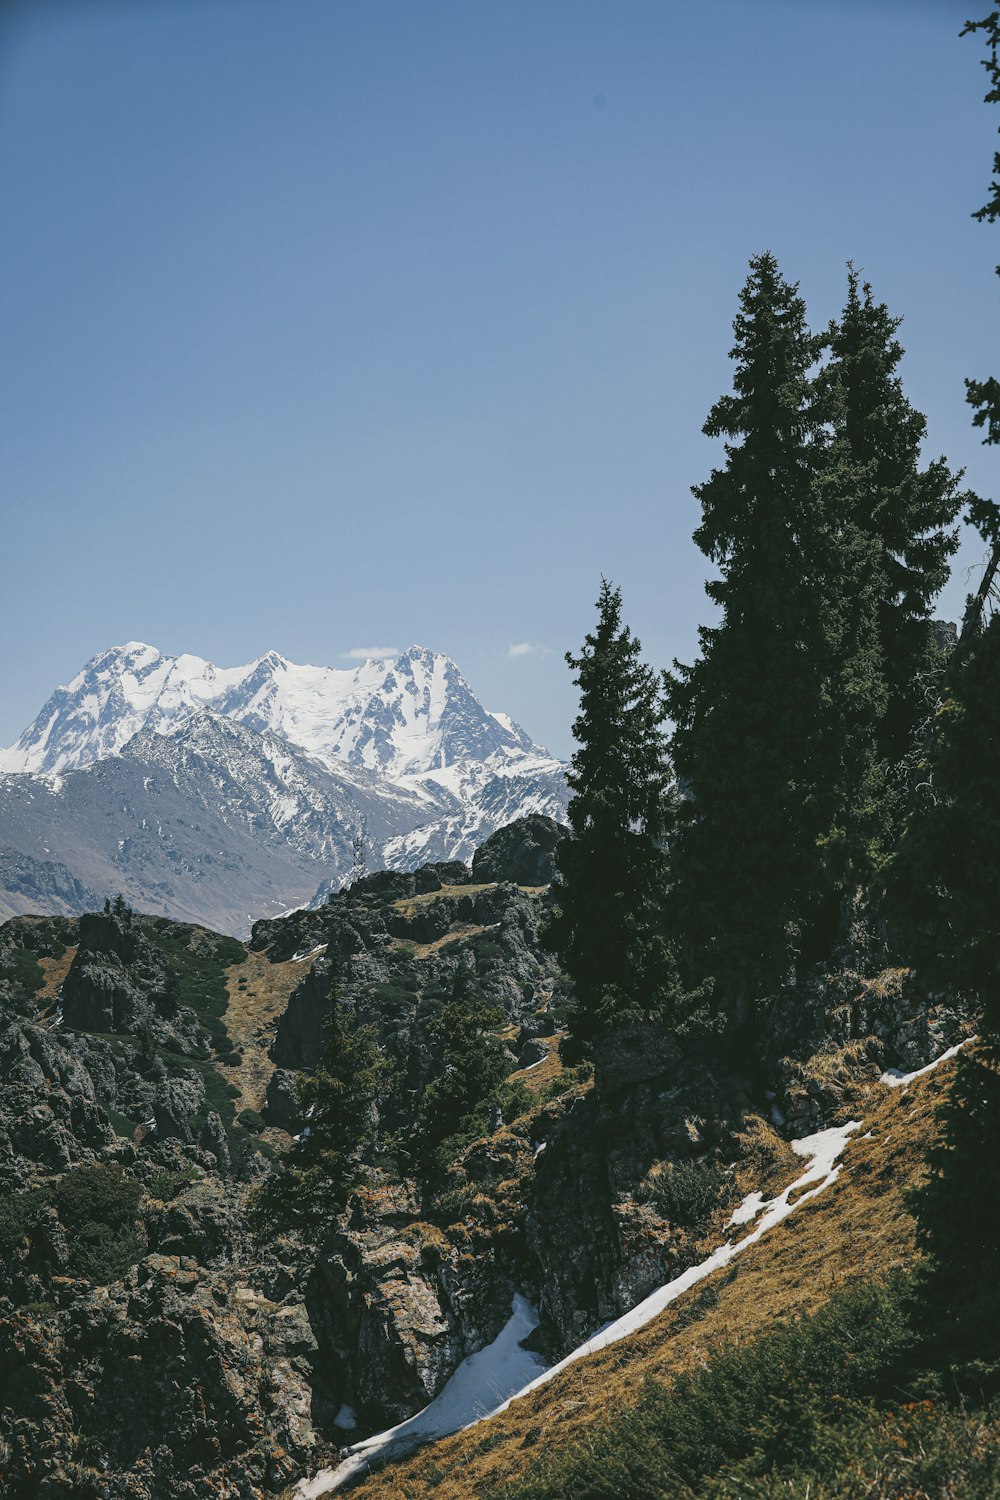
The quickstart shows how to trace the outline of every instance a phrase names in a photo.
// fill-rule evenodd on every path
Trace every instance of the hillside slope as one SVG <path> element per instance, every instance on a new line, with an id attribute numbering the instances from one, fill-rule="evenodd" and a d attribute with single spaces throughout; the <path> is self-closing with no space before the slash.
<path id="1" fill-rule="evenodd" d="M 703 1367 L 717 1349 L 749 1345 L 780 1323 L 822 1307 L 835 1291 L 912 1266 L 916 1259 L 913 1221 L 905 1202 L 907 1192 L 923 1178 L 923 1153 L 935 1136 L 934 1112 L 951 1079 L 952 1065 L 948 1060 L 902 1089 L 867 1083 L 852 1090 L 847 1109 L 864 1123 L 847 1144 L 836 1181 L 728 1264 L 697 1284 L 643 1329 L 572 1365 L 495 1416 L 351 1484 L 350 1494 L 381 1500 L 470 1500 L 499 1494 L 579 1444 L 592 1444 L 596 1429 L 641 1397 L 646 1379 L 668 1380 L 681 1372 Z M 319 1495 L 330 1492 L 321 1482 L 288 1494 Z"/>
<path id="2" fill-rule="evenodd" d="M 777 1199 L 805 1165 L 788 1143 L 850 1118 L 870 1122 L 851 1135 L 841 1176 L 633 1337 L 573 1364 L 495 1419 L 364 1482 L 415 1495 L 440 1485 L 483 1495 L 595 1426 L 610 1396 L 624 1400 L 644 1370 L 672 1370 L 717 1338 L 749 1339 L 774 1316 L 817 1302 L 858 1270 L 864 1277 L 910 1259 L 913 1239 L 900 1193 L 919 1174 L 932 1096 L 947 1076 L 948 1063 L 900 1093 L 877 1083 L 885 1067 L 916 1068 L 961 1039 L 962 1016 L 918 999 L 902 970 L 867 979 L 844 969 L 798 997 L 758 1078 L 728 1071 L 710 1044 L 634 1027 L 599 1049 L 595 1068 L 566 1068 L 559 1051 L 572 990 L 540 940 L 558 825 L 536 818 L 493 836 L 474 862 L 371 875 L 322 907 L 255 924 L 250 944 L 119 906 L 78 919 L 19 917 L 0 927 L 0 1263 L 0 1495 L 119 1500 L 206 1500 L 227 1490 L 260 1500 L 336 1465 L 343 1445 L 410 1419 L 445 1395 L 472 1355 L 491 1363 L 498 1338 L 531 1370 L 560 1362 L 601 1326 L 625 1316 L 676 1276 L 690 1275 L 732 1231 L 725 1226 L 750 1193 Z M 366 1180 L 312 1240 L 279 1224 L 263 1238 L 248 1232 L 247 1195 L 302 1135 L 295 1081 L 319 1059 L 334 1002 L 373 1029 L 392 1067 L 378 1102 L 379 1136 L 366 1149 Z M 482 998 L 508 1075 L 496 1103 L 427 1170 L 419 1157 L 420 1098 L 444 1069 L 443 1007 L 462 974 Z M 512 1306 L 532 1333 L 527 1357 L 509 1332 Z"/>

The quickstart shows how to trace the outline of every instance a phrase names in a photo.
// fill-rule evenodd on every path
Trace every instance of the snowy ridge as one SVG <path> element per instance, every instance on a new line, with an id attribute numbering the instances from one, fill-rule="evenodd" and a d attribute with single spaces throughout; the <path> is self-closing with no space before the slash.
<path id="1" fill-rule="evenodd" d="M 117 753 L 142 729 L 168 734 L 193 714 L 206 709 L 243 723 L 258 733 L 270 733 L 327 764 L 379 771 L 393 779 L 420 774 L 465 760 L 485 760 L 496 752 L 546 756 L 507 715 L 489 713 L 480 705 L 455 663 L 446 656 L 414 645 L 394 660 L 370 659 L 349 670 L 295 664 L 273 651 L 240 668 L 221 668 L 195 655 L 164 656 L 153 646 L 134 642 L 97 654 L 67 685 L 56 690 L 13 747 L 0 752 L 0 771 L 46 773 L 74 770 Z"/>
<path id="2" fill-rule="evenodd" d="M 120 891 L 142 908 L 243 932 L 254 918 L 324 900 L 355 872 L 355 839 L 362 838 L 365 868 L 412 869 L 433 860 L 467 860 L 497 828 L 535 811 L 565 821 L 568 796 L 563 767 L 507 716 L 484 709 L 451 658 L 414 645 L 393 660 L 372 658 L 348 669 L 296 665 L 273 651 L 242 667 L 220 668 L 196 655 L 165 656 L 152 646 L 133 642 L 96 655 L 66 686 L 57 689 L 14 747 L 0 752 L 0 841 L 9 848 L 9 880 L 38 889 L 18 892 L 13 909 L 47 910 L 60 896 L 42 866 L 53 859 L 82 890 Z M 0 912 L 13 902 L 0 883 Z"/>
<path id="3" fill-rule="evenodd" d="M 427 1442 L 496 1416 L 518 1399 L 543 1385 L 571 1364 L 640 1330 L 687 1290 L 723 1266 L 836 1181 L 841 1171 L 839 1161 L 852 1133 L 862 1126 L 856 1120 L 790 1143 L 793 1151 L 810 1162 L 805 1171 L 774 1200 L 764 1200 L 759 1193 L 750 1194 L 733 1214 L 729 1228 L 760 1219 L 753 1231 L 734 1243 L 727 1241 L 703 1262 L 688 1269 L 652 1293 L 628 1313 L 606 1325 L 552 1367 L 538 1369 L 539 1357 L 520 1349 L 523 1362 L 535 1361 L 536 1370 L 513 1390 L 507 1382 L 516 1372 L 518 1363 L 511 1345 L 515 1335 L 523 1340 L 537 1324 L 537 1314 L 523 1298 L 515 1296 L 512 1316 L 495 1342 L 464 1361 L 434 1401 L 408 1421 L 350 1447 L 342 1463 L 300 1483 L 295 1492 L 297 1500 L 313 1500 L 337 1490 L 372 1464 L 405 1455 Z"/>

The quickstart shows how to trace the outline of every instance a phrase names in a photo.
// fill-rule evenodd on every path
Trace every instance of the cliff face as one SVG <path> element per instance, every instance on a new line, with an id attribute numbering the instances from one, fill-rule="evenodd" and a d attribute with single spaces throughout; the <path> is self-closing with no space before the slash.
<path id="1" fill-rule="evenodd" d="M 749 1068 L 647 1028 L 621 1034 L 597 1053 L 595 1070 L 564 1068 L 558 1049 L 570 988 L 539 940 L 556 833 L 531 823 L 492 839 L 472 868 L 454 863 L 368 877 L 319 908 L 256 924 L 250 944 L 118 907 L 79 918 L 16 918 L 0 928 L 0 1246 L 5 1292 L 0 1304 L 0 1494 L 121 1498 L 268 1495 L 330 1459 L 347 1436 L 400 1422 L 436 1396 L 465 1357 L 497 1338 L 519 1291 L 539 1309 L 534 1347 L 554 1359 L 706 1254 L 741 1198 L 793 1176 L 787 1138 L 835 1118 L 886 1065 L 916 1066 L 962 1035 L 962 1017 L 915 997 L 902 970 L 871 976 L 871 953 L 805 985 L 776 1020 L 770 1053 Z M 441 1067 L 436 1017 L 459 968 L 469 969 L 498 1016 L 516 1108 L 455 1154 L 433 1184 L 416 1182 L 389 1148 L 368 1160 L 368 1178 L 315 1246 L 282 1232 L 262 1240 L 247 1231 L 246 1197 L 299 1130 L 294 1080 L 317 1061 L 334 989 L 369 1024 L 406 1085 L 380 1103 L 387 1139 L 407 1127 L 406 1113 Z"/>

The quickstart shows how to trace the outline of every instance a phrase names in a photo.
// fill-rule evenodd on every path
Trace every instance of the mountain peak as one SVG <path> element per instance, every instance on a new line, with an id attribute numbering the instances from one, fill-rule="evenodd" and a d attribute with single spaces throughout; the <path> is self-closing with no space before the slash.
<path id="1" fill-rule="evenodd" d="M 508 718 L 488 713 L 475 697 L 453 660 L 414 642 L 395 661 L 374 659 L 349 669 L 295 664 L 273 649 L 245 666 L 223 669 L 196 655 L 167 656 L 147 643 L 132 641 L 95 655 L 66 687 L 58 688 L 14 747 L 0 753 L 0 771 L 60 774 L 118 754 L 142 730 L 168 735 L 193 716 L 206 711 L 245 725 L 256 733 L 269 733 L 332 768 L 349 766 L 398 780 L 440 772 L 459 763 L 484 762 L 499 751 L 507 755 L 537 750 L 527 735 Z"/>

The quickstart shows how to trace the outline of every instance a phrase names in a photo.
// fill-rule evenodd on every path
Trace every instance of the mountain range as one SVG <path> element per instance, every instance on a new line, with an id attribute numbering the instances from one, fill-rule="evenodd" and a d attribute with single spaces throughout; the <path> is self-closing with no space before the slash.
<path id="1" fill-rule="evenodd" d="M 485 710 L 450 657 L 414 645 L 393 660 L 370 659 L 348 670 L 294 664 L 273 651 L 244 666 L 224 669 L 193 655 L 168 656 L 145 644 L 135 642 L 99 653 L 64 687 L 58 687 L 13 747 L 0 752 L 0 917 L 26 912 L 77 914 L 118 890 L 139 908 L 241 934 L 258 918 L 322 899 L 362 868 L 413 869 L 430 860 L 464 859 L 497 828 L 533 811 L 564 820 L 567 797 L 563 766 L 506 715 Z"/>

